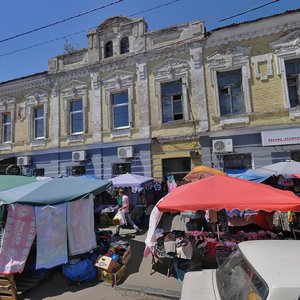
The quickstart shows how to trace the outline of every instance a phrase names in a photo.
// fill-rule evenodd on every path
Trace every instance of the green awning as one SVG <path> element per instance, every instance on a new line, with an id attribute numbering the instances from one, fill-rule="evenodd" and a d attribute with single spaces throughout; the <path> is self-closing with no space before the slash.
<path id="1" fill-rule="evenodd" d="M 104 191 L 112 185 L 111 181 L 108 181 L 97 179 L 78 177 L 71 177 L 51 178 L 40 180 L 8 190 L 0 192 L 0 201 L 4 204 L 20 203 L 32 205 L 52 205 L 70 201 L 83 198 L 89 194 L 92 193 L 96 195 Z"/>
<path id="2" fill-rule="evenodd" d="M 21 186 L 26 184 L 31 183 L 36 181 L 36 177 L 25 176 L 19 175 L 0 175 L 0 191 L 4 191 L 9 189 Z"/>

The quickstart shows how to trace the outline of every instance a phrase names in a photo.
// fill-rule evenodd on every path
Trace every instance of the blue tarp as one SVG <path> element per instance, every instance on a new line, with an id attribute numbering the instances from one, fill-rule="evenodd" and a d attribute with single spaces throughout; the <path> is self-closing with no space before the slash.
<path id="1" fill-rule="evenodd" d="M 228 175 L 232 177 L 239 178 L 251 181 L 258 182 L 262 182 L 272 176 L 272 174 L 270 173 L 260 171 L 262 170 L 250 169 L 226 169 L 225 171 Z"/>

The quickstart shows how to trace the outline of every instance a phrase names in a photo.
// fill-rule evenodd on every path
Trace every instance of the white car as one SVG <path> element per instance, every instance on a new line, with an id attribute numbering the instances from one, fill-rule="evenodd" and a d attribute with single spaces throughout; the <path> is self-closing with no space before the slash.
<path id="1" fill-rule="evenodd" d="M 185 273 L 181 295 L 181 300 L 203 299 L 204 300 L 294 300 L 300 300 L 300 240 L 259 240 L 255 241 L 248 241 L 239 243 L 238 248 L 218 269 L 189 272 Z"/>

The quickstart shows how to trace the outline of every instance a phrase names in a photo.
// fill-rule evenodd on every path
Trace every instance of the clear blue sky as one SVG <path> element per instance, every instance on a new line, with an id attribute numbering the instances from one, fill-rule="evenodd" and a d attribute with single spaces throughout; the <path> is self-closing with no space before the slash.
<path id="1" fill-rule="evenodd" d="M 205 20 L 207 30 L 274 14 L 283 12 L 290 9 L 300 8 L 300 0 L 281 0 L 270 5 L 224 22 L 219 22 L 218 20 L 243 12 L 272 1 L 269 0 L 180 0 L 170 5 L 147 12 L 139 13 L 140 12 L 171 1 L 173 0 L 125 0 L 111 6 L 40 31 L 11 40 L 0 43 L 0 82 L 40 72 L 47 71 L 48 59 L 64 52 L 64 38 L 60 40 L 8 55 L 3 54 L 55 39 L 78 32 L 85 31 L 79 34 L 73 35 L 67 38 L 68 42 L 78 49 L 87 47 L 87 41 L 86 34 L 88 30 L 97 26 L 108 18 L 117 15 L 130 16 L 137 13 L 133 18 L 142 16 L 148 24 L 148 30 L 151 31 L 177 24 L 197 20 Z M 40 27 L 44 26 L 116 1 L 115 0 L 23 0 L 0 0 L 0 40 Z"/>

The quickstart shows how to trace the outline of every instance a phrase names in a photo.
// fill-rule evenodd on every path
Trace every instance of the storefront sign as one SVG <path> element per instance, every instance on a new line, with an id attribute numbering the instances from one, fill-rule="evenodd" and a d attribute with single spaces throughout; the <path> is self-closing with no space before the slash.
<path id="1" fill-rule="evenodd" d="M 287 145 L 294 144 L 300 144 L 300 128 L 294 128 L 292 129 L 275 130 L 271 131 L 263 131 L 261 132 L 262 144 L 264 146 Z"/>

